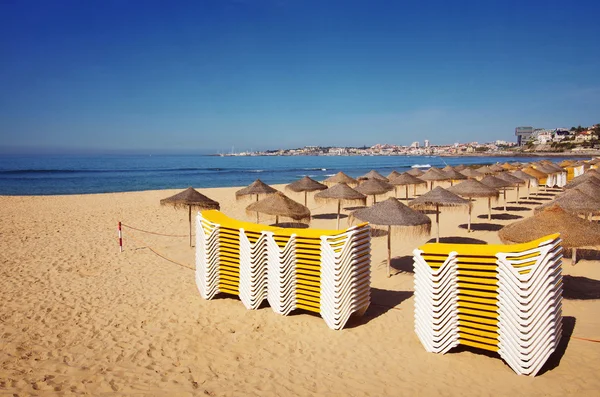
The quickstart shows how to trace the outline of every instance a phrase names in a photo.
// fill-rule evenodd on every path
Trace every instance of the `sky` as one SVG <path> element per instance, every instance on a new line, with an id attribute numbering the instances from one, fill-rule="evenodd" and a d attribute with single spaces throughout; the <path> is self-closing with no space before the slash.
<path id="1" fill-rule="evenodd" d="M 513 140 L 516 126 L 551 128 L 600 123 L 600 37 L 598 1 L 336 1 L 286 0 L 110 1 L 52 1 L 0 0 L 0 152 L 53 151 L 86 151 L 215 152 L 291 148 L 309 145 L 334 146 L 359 146 L 385 143 L 405 145 L 428 138 L 433 145 L 475 141 Z"/>

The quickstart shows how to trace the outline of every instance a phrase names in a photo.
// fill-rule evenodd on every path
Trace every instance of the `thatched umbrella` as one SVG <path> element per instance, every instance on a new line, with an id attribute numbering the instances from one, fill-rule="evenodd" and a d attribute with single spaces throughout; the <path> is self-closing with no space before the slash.
<path id="1" fill-rule="evenodd" d="M 548 174 L 544 173 L 539 170 L 532 167 L 526 167 L 521 170 L 521 171 L 534 177 L 539 181 L 542 179 L 547 178 Z"/>
<path id="2" fill-rule="evenodd" d="M 307 193 L 310 192 L 323 190 L 327 189 L 327 186 L 318 182 L 307 176 L 304 176 L 303 178 L 287 185 L 285 189 L 297 192 L 304 192 L 305 204 L 303 205 L 307 206 Z"/>
<path id="3" fill-rule="evenodd" d="M 508 162 L 503 163 L 505 164 L 501 164 L 501 167 L 505 170 L 509 171 L 513 171 L 518 169 L 518 167 L 508 163 Z"/>
<path id="4" fill-rule="evenodd" d="M 573 188 L 578 190 L 587 195 L 592 197 L 596 199 L 600 199 L 600 184 L 598 184 L 590 180 L 585 182 L 581 183 Z"/>
<path id="5" fill-rule="evenodd" d="M 437 224 L 436 242 L 439 242 L 439 207 L 457 207 L 461 206 L 470 207 L 470 202 L 451 192 L 439 186 L 433 190 L 424 194 L 410 202 L 409 207 L 417 209 L 435 209 L 436 213 L 436 226 Z"/>
<path id="6" fill-rule="evenodd" d="M 406 198 L 408 201 L 408 185 L 412 185 L 416 186 L 422 184 L 426 184 L 426 182 L 420 179 L 405 172 L 396 177 L 390 178 L 389 183 L 393 185 L 396 191 L 396 186 L 405 186 L 406 192 Z M 395 195 L 397 198 L 397 193 L 395 190 Z"/>
<path id="7" fill-rule="evenodd" d="M 442 181 L 451 179 L 446 175 L 446 173 L 440 169 L 435 167 L 432 167 L 426 171 L 423 175 L 419 176 L 419 178 L 426 181 L 430 181 L 430 192 L 433 188 L 433 182 L 436 181 Z"/>
<path id="8" fill-rule="evenodd" d="M 408 171 L 405 171 L 409 174 L 413 176 L 419 177 L 424 174 L 424 173 L 425 172 L 418 168 L 412 168 Z"/>
<path id="9" fill-rule="evenodd" d="M 484 176 L 485 175 L 472 168 L 466 168 L 459 172 L 468 178 L 470 179 L 483 178 Z"/>
<path id="10" fill-rule="evenodd" d="M 247 212 L 251 212 L 262 213 L 276 216 L 276 224 L 279 223 L 279 218 L 280 216 L 293 219 L 293 220 L 301 222 L 309 222 L 310 220 L 311 214 L 309 209 L 303 205 L 289 198 L 280 192 L 276 192 L 257 202 L 250 204 L 246 209 Z"/>
<path id="11" fill-rule="evenodd" d="M 388 226 L 387 249 L 388 247 L 387 268 L 388 277 L 390 277 L 391 253 L 391 237 L 392 227 L 397 228 L 402 228 L 403 235 L 408 230 L 421 235 L 430 233 L 431 225 L 431 220 L 425 215 L 413 210 L 395 198 L 390 198 L 371 207 L 357 210 L 351 213 L 351 219 L 354 218 L 368 222 L 374 225 Z"/>
<path id="12" fill-rule="evenodd" d="M 339 229 L 339 224 L 341 208 L 341 202 L 366 204 L 366 196 L 363 194 L 353 189 L 344 183 L 340 183 L 318 193 L 314 196 L 316 201 L 337 201 L 337 229 Z"/>
<path id="13" fill-rule="evenodd" d="M 388 182 L 391 179 L 399 176 L 402 175 L 402 174 L 395 170 L 394 170 L 388 174 L 386 178 L 387 178 Z"/>
<path id="14" fill-rule="evenodd" d="M 589 182 L 592 183 L 599 184 L 600 186 L 600 178 L 596 173 L 590 172 L 589 171 L 579 176 L 572 179 L 569 183 L 564 186 L 567 189 L 569 189 L 577 186 L 583 183 Z"/>
<path id="15" fill-rule="evenodd" d="M 572 160 L 564 160 L 558 164 L 560 165 L 558 166 L 564 167 L 568 167 L 573 166 L 576 162 Z"/>
<path id="16" fill-rule="evenodd" d="M 189 228 L 190 246 L 192 246 L 192 226 L 191 213 L 192 207 L 200 209 L 215 209 L 219 211 L 220 207 L 219 203 L 203 195 L 191 187 L 173 196 L 160 200 L 160 205 L 171 205 L 176 208 L 183 207 L 188 207 L 189 217 Z"/>
<path id="17" fill-rule="evenodd" d="M 375 170 L 371 170 L 366 174 L 357 178 L 359 181 L 371 179 L 375 179 L 387 182 L 389 180 L 388 179 Z"/>
<path id="18" fill-rule="evenodd" d="M 353 185 L 353 186 L 357 185 L 358 181 L 356 179 L 352 178 L 343 172 L 341 171 L 336 174 L 324 180 L 323 183 L 327 185 L 328 186 L 333 186 L 336 184 L 340 183 L 344 183 L 348 185 Z"/>
<path id="19" fill-rule="evenodd" d="M 445 172 L 446 176 L 450 178 L 451 186 L 452 186 L 455 181 L 467 180 L 467 176 L 451 168 L 448 170 L 444 169 L 444 174 Z"/>
<path id="20" fill-rule="evenodd" d="M 377 179 L 366 179 L 361 182 L 355 189 L 357 191 L 367 196 L 372 195 L 373 197 L 373 204 L 377 203 L 376 202 L 376 195 L 384 194 L 394 189 L 392 185 L 384 181 Z"/>
<path id="21" fill-rule="evenodd" d="M 256 179 L 255 181 L 246 187 L 237 191 L 235 194 L 238 200 L 245 197 L 245 196 L 249 196 L 256 195 L 256 201 L 258 201 L 260 195 L 266 195 L 271 194 L 277 192 L 277 190 L 266 184 L 259 179 Z"/>
<path id="22" fill-rule="evenodd" d="M 468 167 L 462 164 L 452 167 L 457 171 L 462 173 L 462 171 L 466 169 L 467 167 L 468 169 Z"/>
<path id="23" fill-rule="evenodd" d="M 538 207 L 533 211 L 537 212 L 542 211 L 546 208 L 554 205 L 558 205 L 565 210 L 577 214 L 584 214 L 586 215 L 600 211 L 600 196 L 591 196 L 583 192 L 578 188 L 572 188 L 561 194 L 551 201 Z"/>
<path id="24" fill-rule="evenodd" d="M 277 192 L 277 190 L 266 184 L 259 179 L 256 179 L 255 181 L 245 188 L 239 190 L 235 193 L 237 201 L 245 197 L 250 196 L 256 195 L 256 202 L 258 202 L 260 196 L 272 194 Z M 256 212 L 256 222 L 259 223 L 259 212 Z"/>
<path id="25" fill-rule="evenodd" d="M 494 164 L 489 167 L 489 168 L 496 173 L 505 171 L 505 169 L 501 166 L 497 164 Z"/>
<path id="26" fill-rule="evenodd" d="M 488 220 L 491 220 L 491 199 L 494 198 L 498 199 L 499 194 L 499 190 L 489 187 L 474 179 L 469 179 L 449 188 L 448 191 L 470 200 L 474 198 L 488 198 Z M 468 223 L 467 227 L 469 233 L 470 232 L 471 218 L 471 207 L 469 207 Z"/>
<path id="27" fill-rule="evenodd" d="M 506 226 L 499 231 L 499 237 L 505 243 L 522 243 L 537 239 L 553 233 L 560 233 L 563 247 L 572 249 L 572 264 L 576 263 L 576 248 L 583 247 L 596 246 L 600 245 L 600 225 L 587 221 L 569 213 L 555 205 L 537 213 L 533 216 Z"/>
<path id="28" fill-rule="evenodd" d="M 491 175 L 495 173 L 497 171 L 492 170 L 490 166 L 485 165 L 476 169 L 479 173 L 486 175 Z"/>
<path id="29" fill-rule="evenodd" d="M 532 182 L 533 181 L 535 181 L 535 185 L 537 186 L 538 180 L 537 178 L 520 170 L 516 170 L 510 174 L 526 182 L 527 184 L 527 191 L 528 197 L 530 194 L 530 190 Z"/>
<path id="30" fill-rule="evenodd" d="M 525 186 L 528 182 L 511 174 L 507 172 L 499 172 L 494 176 L 505 181 L 511 184 L 511 186 L 516 188 L 516 203 L 519 204 L 519 192 L 520 186 Z"/>
<path id="31" fill-rule="evenodd" d="M 506 211 L 506 188 L 513 186 L 508 182 L 491 175 L 488 175 L 482 179 L 481 182 L 482 183 L 487 186 L 497 189 L 502 189 L 504 201 L 504 211 Z"/>

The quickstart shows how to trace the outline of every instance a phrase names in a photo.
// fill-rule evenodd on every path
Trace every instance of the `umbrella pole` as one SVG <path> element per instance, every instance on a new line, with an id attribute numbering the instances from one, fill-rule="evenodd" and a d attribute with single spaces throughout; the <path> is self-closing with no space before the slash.
<path id="1" fill-rule="evenodd" d="M 528 182 L 527 191 L 528 200 L 530 197 L 529 197 L 531 193 L 530 191 L 531 185 L 531 181 L 529 178 Z"/>
<path id="2" fill-rule="evenodd" d="M 576 248 L 572 248 L 572 265 L 573 267 L 576 263 Z"/>
<path id="3" fill-rule="evenodd" d="M 408 203 L 408 185 L 405 185 L 406 200 Z"/>
<path id="4" fill-rule="evenodd" d="M 397 186 L 394 186 L 394 193 L 395 191 L 394 195 L 397 199 Z"/>
<path id="5" fill-rule="evenodd" d="M 488 220 L 491 220 L 491 197 L 489 197 L 488 200 Z"/>
<path id="6" fill-rule="evenodd" d="M 415 183 L 413 186 L 413 197 L 417 196 L 416 195 L 416 192 L 417 186 Z"/>
<path id="7" fill-rule="evenodd" d="M 376 195 L 373 195 L 373 205 L 377 204 L 376 203 Z"/>
<path id="8" fill-rule="evenodd" d="M 437 228 L 436 243 L 439 243 L 439 204 L 436 204 L 436 224 Z"/>
<path id="9" fill-rule="evenodd" d="M 519 204 L 519 186 L 517 183 L 516 190 L 517 194 L 516 195 L 516 203 Z"/>
<path id="10" fill-rule="evenodd" d="M 339 230 L 340 217 L 341 205 L 341 200 L 338 200 L 338 204 L 337 219 L 337 230 Z"/>
<path id="11" fill-rule="evenodd" d="M 503 189 L 504 206 L 504 210 L 505 212 L 507 211 L 506 200 L 506 188 Z"/>
<path id="12" fill-rule="evenodd" d="M 432 180 L 430 183 L 430 192 L 432 190 L 434 181 Z"/>
<path id="13" fill-rule="evenodd" d="M 307 191 L 303 192 L 305 193 L 305 206 L 307 206 Z"/>
<path id="14" fill-rule="evenodd" d="M 452 188 L 453 185 L 453 180 L 451 178 L 450 182 Z"/>
<path id="15" fill-rule="evenodd" d="M 388 225 L 388 229 L 387 246 L 388 251 L 387 262 L 387 275 L 388 279 L 391 275 L 390 273 L 391 267 L 391 225 Z"/>
<path id="16" fill-rule="evenodd" d="M 192 245 L 192 235 L 191 231 L 192 227 L 191 222 L 191 206 L 187 206 L 189 207 L 189 236 L 190 248 Z"/>
<path id="17" fill-rule="evenodd" d="M 472 211 L 471 198 L 469 198 L 469 202 L 468 217 L 468 233 L 472 232 L 471 231 L 471 215 Z"/>
<path id="18" fill-rule="evenodd" d="M 279 223 L 278 220 L 279 219 L 278 215 L 276 215 L 276 219 L 275 224 L 277 225 Z"/>

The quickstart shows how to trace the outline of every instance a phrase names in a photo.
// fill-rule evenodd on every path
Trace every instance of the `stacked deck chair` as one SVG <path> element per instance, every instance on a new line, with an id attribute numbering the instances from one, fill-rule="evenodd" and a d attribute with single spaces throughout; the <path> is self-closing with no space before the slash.
<path id="1" fill-rule="evenodd" d="M 562 251 L 560 235 L 555 234 L 528 243 L 511 245 L 427 244 L 414 250 L 415 290 L 415 331 L 426 350 L 435 353 L 445 353 L 459 344 L 496 352 L 518 374 L 535 376 L 557 347 L 561 337 L 562 325 L 562 276 L 561 267 Z"/>
<path id="2" fill-rule="evenodd" d="M 196 224 L 196 280 L 201 296 L 205 299 L 211 299 L 220 292 L 238 295 L 247 309 L 257 309 L 266 298 L 275 313 L 287 315 L 296 309 L 303 309 L 320 314 L 331 329 L 342 329 L 352 314 L 363 315 L 370 303 L 370 227 L 366 223 L 341 231 L 336 231 L 308 229 L 287 229 L 233 220 L 215 209 L 198 213 Z"/>

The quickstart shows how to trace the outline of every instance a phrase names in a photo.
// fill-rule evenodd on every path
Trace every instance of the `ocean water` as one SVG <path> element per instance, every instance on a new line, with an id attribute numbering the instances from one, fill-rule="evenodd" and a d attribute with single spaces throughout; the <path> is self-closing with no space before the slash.
<path id="1" fill-rule="evenodd" d="M 486 164 L 509 161 L 537 161 L 544 157 L 449 157 L 427 156 L 284 156 L 230 157 L 187 155 L 119 155 L 85 156 L 70 155 L 56 156 L 0 156 L 0 195 L 43 195 L 118 192 L 192 187 L 199 188 L 244 186 L 259 178 L 267 184 L 289 183 L 306 175 L 320 181 L 342 170 L 354 178 L 374 169 L 385 175 L 394 170 L 403 172 L 415 166 L 426 167 L 465 164 Z M 552 157 L 552 161 L 561 161 L 565 158 Z"/>

